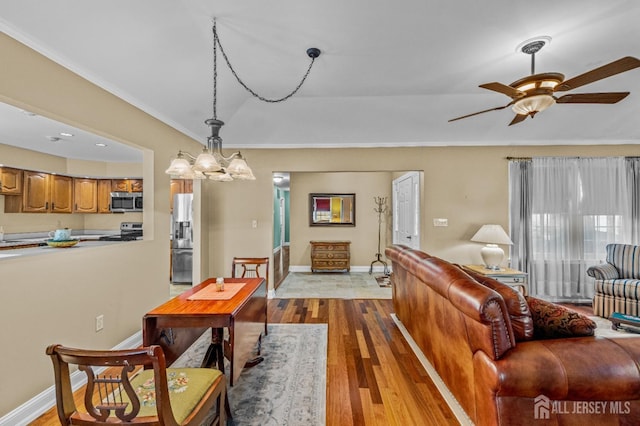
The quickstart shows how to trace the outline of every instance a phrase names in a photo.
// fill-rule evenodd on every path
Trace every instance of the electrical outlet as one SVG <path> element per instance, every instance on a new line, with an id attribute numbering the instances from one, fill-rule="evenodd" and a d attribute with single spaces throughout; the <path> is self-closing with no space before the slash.
<path id="1" fill-rule="evenodd" d="M 253 221 L 252 219 L 252 228 L 255 228 L 253 229 L 257 228 L 258 224 L 258 222 L 255 218 Z"/>
<path id="2" fill-rule="evenodd" d="M 434 218 L 433 221 L 433 226 L 436 227 L 447 227 L 448 225 L 448 219 L 444 218 Z"/>
<path id="3" fill-rule="evenodd" d="M 104 327 L 104 315 L 101 314 L 101 315 L 96 316 L 95 321 L 95 328 L 96 332 L 101 331 Z"/>

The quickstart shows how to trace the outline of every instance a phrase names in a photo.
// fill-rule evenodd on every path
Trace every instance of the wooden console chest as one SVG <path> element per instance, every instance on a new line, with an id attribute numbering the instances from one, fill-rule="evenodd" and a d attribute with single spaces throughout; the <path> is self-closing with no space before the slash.
<path id="1" fill-rule="evenodd" d="M 349 272 L 350 268 L 350 241 L 311 241 L 311 268 L 312 272 L 323 271 L 334 271 L 341 270 Z"/>

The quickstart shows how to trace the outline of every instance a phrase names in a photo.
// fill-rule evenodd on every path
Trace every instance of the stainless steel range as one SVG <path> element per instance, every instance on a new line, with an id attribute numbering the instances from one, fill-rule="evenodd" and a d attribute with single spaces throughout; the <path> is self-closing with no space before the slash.
<path id="1" fill-rule="evenodd" d="M 142 222 L 122 222 L 120 226 L 120 235 L 116 235 L 104 236 L 100 237 L 99 240 L 106 241 L 128 241 L 140 239 L 143 235 L 143 226 Z"/>

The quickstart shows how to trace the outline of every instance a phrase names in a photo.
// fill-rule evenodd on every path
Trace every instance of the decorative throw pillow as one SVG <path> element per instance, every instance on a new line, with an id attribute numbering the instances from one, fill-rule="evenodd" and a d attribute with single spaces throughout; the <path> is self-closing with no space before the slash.
<path id="1" fill-rule="evenodd" d="M 592 336 L 596 327 L 596 323 L 589 318 L 577 312 L 557 304 L 533 297 L 527 296 L 526 298 L 532 315 L 534 326 L 534 338 L 543 339 L 570 337 Z"/>

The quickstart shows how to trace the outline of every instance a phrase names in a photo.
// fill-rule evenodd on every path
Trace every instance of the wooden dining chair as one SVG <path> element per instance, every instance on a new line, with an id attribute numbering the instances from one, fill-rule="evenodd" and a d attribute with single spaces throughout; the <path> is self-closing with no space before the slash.
<path id="1" fill-rule="evenodd" d="M 269 270 L 269 257 L 256 258 L 234 257 L 232 261 L 231 278 L 237 278 L 252 277 L 265 278 L 267 290 L 269 289 L 269 282 L 268 278 Z M 261 350 L 262 336 L 260 336 L 258 342 L 257 357 L 247 363 L 249 367 L 256 364 L 264 360 L 260 356 Z M 268 333 L 267 328 L 267 323 L 265 320 L 264 333 L 265 337 Z"/>
<path id="2" fill-rule="evenodd" d="M 267 289 L 268 287 L 269 257 L 259 258 L 250 258 L 234 257 L 232 263 L 232 269 L 231 273 L 232 278 L 241 277 L 239 278 L 250 277 L 263 277 L 267 282 Z M 264 270 L 260 270 L 262 266 Z"/>
<path id="3" fill-rule="evenodd" d="M 165 425 L 170 426 L 207 424 L 222 426 L 227 422 L 224 404 L 226 393 L 226 378 L 219 370 L 208 368 L 166 368 L 165 356 L 161 347 L 156 345 L 136 349 L 116 350 L 89 350 L 65 347 L 55 343 L 45 350 L 53 362 L 58 417 L 62 425 Z M 87 379 L 83 397 L 83 409 L 77 409 L 71 385 L 70 366 L 75 366 L 86 373 Z"/>

